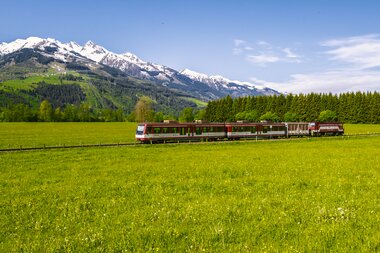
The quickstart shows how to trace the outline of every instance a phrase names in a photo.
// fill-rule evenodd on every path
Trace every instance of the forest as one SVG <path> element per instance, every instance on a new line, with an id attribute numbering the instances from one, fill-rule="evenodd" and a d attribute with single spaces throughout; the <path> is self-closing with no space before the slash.
<path id="1" fill-rule="evenodd" d="M 232 122 L 238 120 L 248 120 L 254 122 L 267 119 L 274 121 L 304 121 L 309 122 L 318 120 L 321 113 L 326 111 L 333 112 L 335 116 L 335 120 L 345 123 L 380 123 L 380 92 L 350 92 L 348 93 L 334 94 L 330 93 L 326 94 L 319 94 L 315 93 L 294 95 L 293 94 L 269 96 L 257 96 L 233 98 L 228 96 L 222 99 L 209 102 L 205 113 L 205 119 L 212 122 Z"/>
<path id="2" fill-rule="evenodd" d="M 180 111 L 177 115 L 167 114 L 157 109 L 152 98 L 143 95 L 136 103 L 133 111 L 129 114 L 119 108 L 112 107 L 103 109 L 93 108 L 87 103 L 70 104 L 60 107 L 55 106 L 47 99 L 41 101 L 38 109 L 33 109 L 28 105 L 21 102 L 0 108 L 0 121 L 15 122 L 13 121 L 71 122 L 80 121 L 80 122 L 103 121 L 107 122 L 114 121 L 160 122 L 166 119 L 178 120 L 182 122 L 190 122 L 194 120 L 206 120 L 212 122 L 232 122 L 240 120 L 255 122 L 266 120 L 277 122 L 285 121 L 289 122 L 302 121 L 308 122 L 322 120 L 339 121 L 345 123 L 361 123 L 376 124 L 380 123 L 380 92 L 351 92 L 339 94 L 319 94 L 315 93 L 294 95 L 294 94 L 267 96 L 253 96 L 233 98 L 229 96 L 221 99 L 208 102 L 207 107 L 203 109 L 187 107 Z"/>

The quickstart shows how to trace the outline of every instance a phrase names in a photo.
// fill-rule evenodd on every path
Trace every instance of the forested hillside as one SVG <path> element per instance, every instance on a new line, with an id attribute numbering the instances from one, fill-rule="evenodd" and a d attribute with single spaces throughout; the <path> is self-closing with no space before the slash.
<path id="1" fill-rule="evenodd" d="M 215 122 L 219 122 L 240 120 L 244 119 L 252 121 L 259 121 L 263 115 L 270 115 L 279 121 L 316 121 L 322 111 L 330 110 L 336 113 L 337 120 L 346 123 L 380 123 L 380 93 L 376 92 L 368 93 L 360 92 L 343 93 L 338 95 L 330 94 L 318 94 L 314 93 L 295 95 L 291 94 L 287 95 L 261 96 L 242 97 L 233 99 L 229 96 L 219 100 L 209 102 L 206 111 L 205 118 L 210 121 Z"/>

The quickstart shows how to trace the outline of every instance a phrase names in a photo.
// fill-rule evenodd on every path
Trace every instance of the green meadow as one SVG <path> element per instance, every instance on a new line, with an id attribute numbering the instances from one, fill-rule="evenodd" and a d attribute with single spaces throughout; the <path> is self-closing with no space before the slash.
<path id="1" fill-rule="evenodd" d="M 0 153 L 0 252 L 125 252 L 129 251 L 148 252 L 371 252 L 380 252 L 380 207 L 379 203 L 380 181 L 380 137 L 298 139 L 291 141 L 239 142 L 157 145 L 9 152 Z M 103 137 L 110 138 L 111 134 Z"/>
<path id="2" fill-rule="evenodd" d="M 24 123 L 18 122 L 16 123 L 0 123 L 0 149 L 10 148 L 31 147 L 55 146 L 108 143 L 123 143 L 135 141 L 135 131 L 137 124 L 128 122 L 94 123 L 83 122 L 47 123 L 41 122 L 39 123 L 33 122 Z M 380 124 L 345 124 L 345 134 L 357 134 L 380 133 Z"/>
<path id="3" fill-rule="evenodd" d="M 116 143 L 134 142 L 135 138 L 136 123 L 122 123 L 118 122 L 106 123 L 102 122 L 94 123 L 83 122 L 42 123 L 24 123 L 19 122 L 15 123 L 0 123 L 0 148 L 38 147 L 47 146 L 79 145 L 83 144 Z"/>

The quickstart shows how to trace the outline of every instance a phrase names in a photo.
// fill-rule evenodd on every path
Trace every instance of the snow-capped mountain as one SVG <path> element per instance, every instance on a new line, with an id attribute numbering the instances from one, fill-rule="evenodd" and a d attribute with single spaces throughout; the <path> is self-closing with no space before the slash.
<path id="1" fill-rule="evenodd" d="M 243 82 L 236 80 L 231 80 L 222 76 L 218 75 L 213 75 L 209 76 L 205 74 L 196 72 L 188 69 L 183 69 L 185 70 L 180 71 L 181 74 L 186 76 L 193 80 L 205 83 L 214 88 L 218 90 L 230 90 L 243 92 L 248 89 L 253 91 L 260 92 L 263 94 L 269 95 L 274 94 L 278 94 L 278 92 L 269 88 L 247 82 Z"/>
<path id="2" fill-rule="evenodd" d="M 71 42 L 66 44 L 62 43 L 57 40 L 50 38 L 44 39 L 36 37 L 30 37 L 26 39 L 18 39 L 12 42 L 8 43 L 0 43 L 0 55 L 4 55 L 12 53 L 20 50 L 25 48 L 36 49 L 46 53 L 50 56 L 52 56 L 57 59 L 65 62 L 70 61 L 75 58 L 79 58 L 83 59 L 86 58 L 79 54 L 78 54 L 77 50 L 83 48 L 74 42 Z"/>
<path id="3" fill-rule="evenodd" d="M 210 76 L 186 69 L 181 71 L 175 70 L 166 66 L 144 61 L 131 53 L 118 54 L 110 51 L 101 46 L 89 41 L 82 46 L 75 42 L 63 43 L 57 40 L 50 38 L 45 39 L 36 37 L 30 37 L 26 39 L 18 39 L 12 42 L 0 44 L 0 57 L 26 48 L 35 50 L 44 55 L 58 60 L 62 62 L 78 62 L 89 65 L 103 65 L 117 69 L 132 77 L 139 79 L 152 81 L 158 84 L 172 89 L 183 90 L 194 93 L 194 96 L 198 97 L 204 100 L 216 99 L 227 95 L 236 96 L 259 95 L 265 95 L 278 94 L 277 91 L 246 82 L 234 81 L 218 75 Z"/>

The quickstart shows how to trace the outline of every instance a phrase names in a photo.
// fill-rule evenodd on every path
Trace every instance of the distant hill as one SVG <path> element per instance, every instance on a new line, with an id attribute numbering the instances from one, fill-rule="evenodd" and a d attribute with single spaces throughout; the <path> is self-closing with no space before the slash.
<path id="1" fill-rule="evenodd" d="M 96 108 L 121 108 L 127 112 L 131 111 L 139 97 L 145 95 L 153 99 L 157 110 L 170 113 L 176 112 L 185 107 L 194 107 L 207 101 L 224 97 L 228 95 L 233 97 L 280 94 L 277 91 L 245 82 L 233 81 L 220 76 L 208 76 L 187 69 L 180 71 L 161 65 L 143 61 L 132 53 L 116 54 L 90 41 L 83 46 L 74 42 L 62 43 L 54 39 L 41 39 L 34 36 L 24 40 L 20 39 L 7 43 L 0 43 L 0 106 L 5 106 L 10 103 L 25 103 L 34 106 L 44 99 L 48 100 L 56 107 L 63 107 L 67 104 L 78 104 L 85 102 Z"/>

